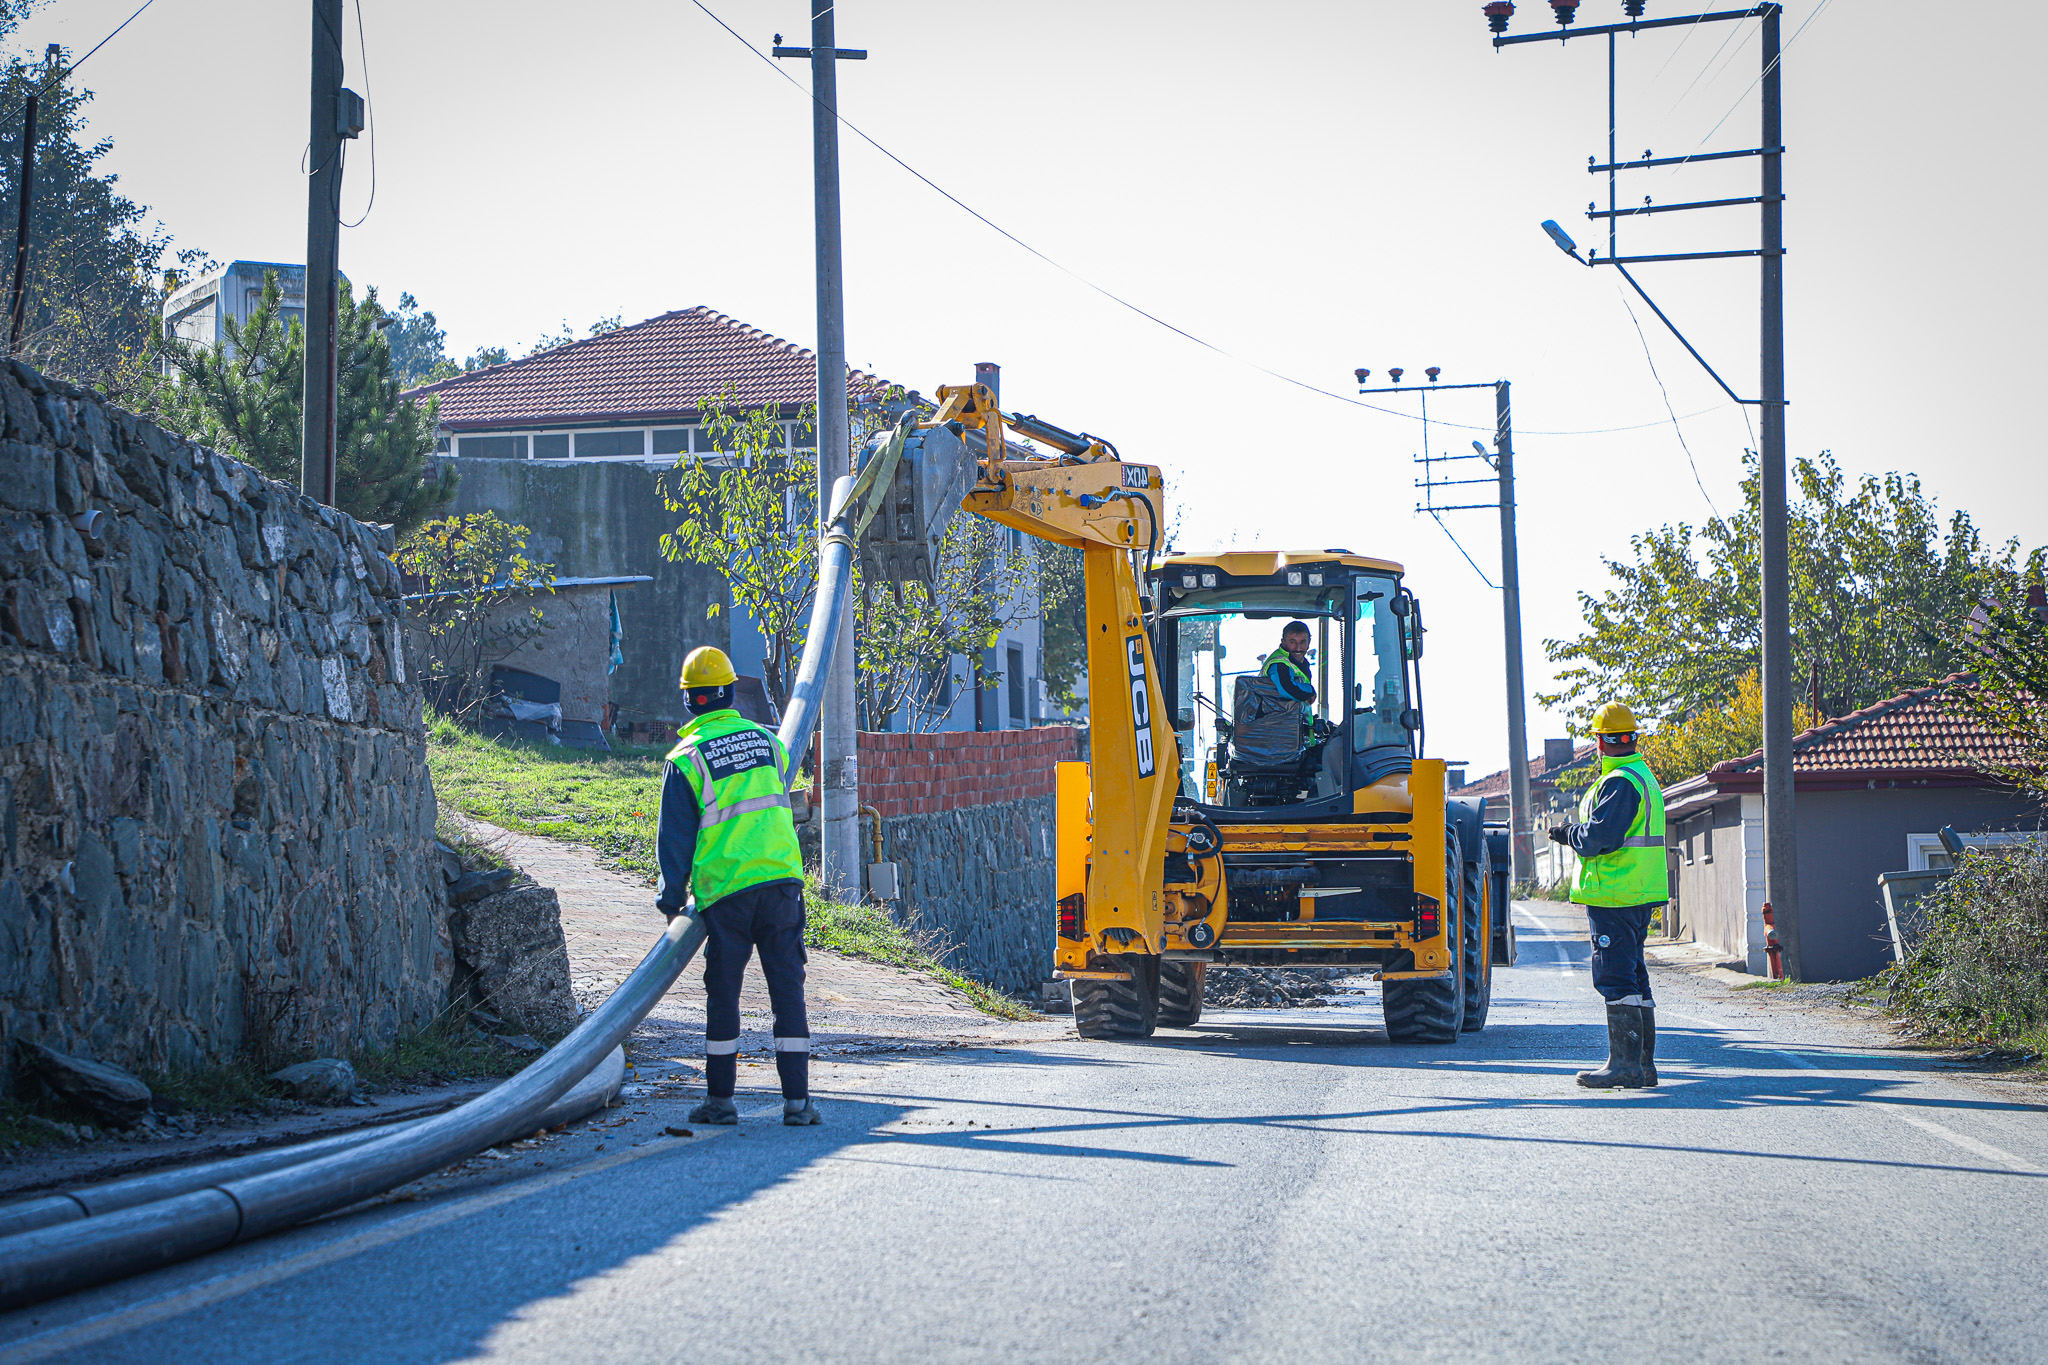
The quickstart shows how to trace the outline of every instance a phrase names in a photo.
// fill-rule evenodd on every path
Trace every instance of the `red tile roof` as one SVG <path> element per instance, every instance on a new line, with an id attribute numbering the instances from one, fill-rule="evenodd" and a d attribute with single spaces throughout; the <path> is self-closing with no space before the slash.
<path id="1" fill-rule="evenodd" d="M 752 409 L 775 403 L 788 412 L 816 398 L 816 354 L 704 306 L 672 312 L 502 365 L 493 366 L 408 390 L 409 395 L 438 395 L 442 426 L 459 432 L 536 426 L 697 420 L 699 399 L 717 397 L 729 384 L 740 407 Z M 849 388 L 856 393 L 879 390 L 883 382 L 860 371 L 849 371 Z"/>
<path id="2" fill-rule="evenodd" d="M 1489 798 L 1500 797 L 1504 798 L 1510 795 L 1510 780 L 1508 771 L 1504 769 L 1468 784 L 1454 793 L 1457 798 L 1476 796 Z M 1539 754 L 1531 757 L 1529 767 L 1532 788 L 1555 785 L 1550 780 L 1552 775 Z M 1590 741 L 1575 747 L 1572 764 L 1559 766 L 1558 772 L 1581 765 L 1592 757 L 1596 746 Z"/>
<path id="3" fill-rule="evenodd" d="M 2019 765 L 2025 761 L 2018 742 L 1987 729 L 1960 713 L 1949 694 L 1974 683 L 1972 674 L 1955 674 L 1932 686 L 1911 690 L 1803 732 L 1794 738 L 1793 767 L 1797 774 L 1933 773 L 1948 774 L 1978 773 L 1984 763 Z M 1717 764 L 1705 776 L 1711 780 L 1761 771 L 1762 750 Z"/>

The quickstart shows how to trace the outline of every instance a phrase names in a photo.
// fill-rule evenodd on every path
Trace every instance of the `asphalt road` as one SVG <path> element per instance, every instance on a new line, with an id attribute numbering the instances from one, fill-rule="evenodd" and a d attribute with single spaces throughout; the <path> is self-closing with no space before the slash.
<path id="1" fill-rule="evenodd" d="M 0 1318 L 0 1361 L 124 1362 L 1161 1361 L 2040 1361 L 2048 1357 L 2048 1115 L 2019 1091 L 1963 1078 L 1852 1027 L 1747 1004 L 1660 971 L 1663 1088 L 1629 1095 L 1582 1092 L 1570 1077 L 1605 1045 L 1577 926 L 1556 907 L 1525 904 L 1522 965 L 1499 975 L 1493 1024 L 1451 1047 L 1390 1047 L 1369 993 L 1336 1008 L 1228 1013 L 1141 1044 L 1039 1042 L 997 1051 L 837 1063 L 822 1069 L 825 1128 L 783 1129 L 764 1088 L 740 1129 L 666 1138 L 690 1100 L 649 1086 L 613 1127 L 478 1163 L 391 1201 L 192 1264 Z"/>

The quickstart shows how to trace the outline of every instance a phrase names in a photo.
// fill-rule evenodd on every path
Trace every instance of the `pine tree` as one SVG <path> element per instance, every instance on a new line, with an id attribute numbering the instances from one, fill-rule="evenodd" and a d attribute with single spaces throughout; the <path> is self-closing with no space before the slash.
<path id="1" fill-rule="evenodd" d="M 165 423 L 251 464 L 270 477 L 294 484 L 300 479 L 305 335 L 299 322 L 283 318 L 281 290 L 274 272 L 269 272 L 259 300 L 243 323 L 223 319 L 224 343 L 214 348 L 166 337 L 162 346 L 178 380 L 161 402 Z M 380 324 L 388 317 L 371 287 L 358 305 L 347 283 L 342 284 L 337 331 L 337 506 L 360 521 L 394 524 L 401 537 L 449 502 L 457 484 L 453 470 L 429 471 L 438 420 L 437 399 L 419 403 L 400 397 L 400 383 Z"/>

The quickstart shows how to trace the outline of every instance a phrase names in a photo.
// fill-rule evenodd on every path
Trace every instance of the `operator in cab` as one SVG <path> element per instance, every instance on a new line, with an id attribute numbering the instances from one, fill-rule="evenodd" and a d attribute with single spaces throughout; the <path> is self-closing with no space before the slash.
<path id="1" fill-rule="evenodd" d="M 1318 696 L 1308 671 L 1311 634 L 1309 625 L 1296 619 L 1287 623 L 1282 632 L 1280 647 L 1265 657 L 1260 666 L 1260 675 L 1276 686 L 1284 696 L 1299 703 L 1303 721 L 1309 720 L 1311 706 Z"/>
<path id="2" fill-rule="evenodd" d="M 1591 962 L 1594 985 L 1606 1003 L 1610 1056 L 1604 1069 L 1577 1074 L 1578 1084 L 1589 1088 L 1644 1088 L 1656 1086 L 1654 999 L 1642 946 L 1653 912 L 1669 901 L 1665 811 L 1659 782 L 1638 752 L 1637 722 L 1628 706 L 1612 701 L 1599 709 L 1593 724 L 1600 761 L 1600 778 L 1585 791 L 1577 821 L 1550 828 L 1549 838 L 1579 854 L 1570 899 L 1586 908 L 1593 948 Z"/>
<path id="3" fill-rule="evenodd" d="M 661 877 L 656 905 L 671 918 L 685 911 L 686 894 L 694 893 L 694 912 L 707 928 L 704 946 L 706 1100 L 688 1114 L 692 1123 L 731 1125 L 739 1121 L 734 1096 L 740 1032 L 739 995 L 750 953 L 758 949 L 772 1005 L 775 1054 L 784 1102 L 783 1123 L 799 1127 L 822 1122 L 808 1092 L 809 1035 L 805 999 L 803 868 L 784 775 L 789 767 L 788 754 L 776 733 L 742 718 L 734 707 L 736 676 L 729 658 L 717 648 L 699 647 L 686 656 L 680 679 L 693 719 L 683 726 L 666 764 L 656 844 Z"/>

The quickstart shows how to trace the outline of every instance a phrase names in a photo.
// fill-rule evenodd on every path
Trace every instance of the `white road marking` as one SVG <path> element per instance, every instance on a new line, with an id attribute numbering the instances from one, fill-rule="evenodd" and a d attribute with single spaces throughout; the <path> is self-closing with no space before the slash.
<path id="1" fill-rule="evenodd" d="M 22 1365 L 206 1307 L 350 1257 L 631 1162 L 706 1141 L 738 1129 L 706 1126 L 694 1138 L 654 1142 L 502 1189 L 490 1191 L 399 1219 L 253 1270 L 225 1276 L 168 1295 L 32 1336 L 0 1349 L 0 1365 Z M 781 1100 L 743 1113 L 744 1118 L 758 1118 L 782 1112 Z"/>
<path id="2" fill-rule="evenodd" d="M 1997 1162 L 2017 1172 L 2034 1175 L 2048 1174 L 2038 1167 L 2015 1155 L 1948 1128 L 1933 1120 L 1891 1104 L 1867 1104 L 1862 1107 L 1876 1110 L 1981 1157 Z M 1823 1070 L 1820 1065 L 1792 1052 L 1772 1048 L 1766 1049 L 1804 1069 Z"/>
<path id="3" fill-rule="evenodd" d="M 1894 1104 L 1865 1104 L 1861 1106 L 1880 1112 L 1982 1158 L 1995 1162 L 2019 1173 L 2034 1175 L 2048 1174 L 2041 1168 L 2011 1153 L 1953 1130 L 1933 1120 Z M 1534 927 L 1543 935 L 1540 940 L 1555 950 L 1559 962 L 1553 970 L 1574 971 L 1562 947 L 1565 937 L 1537 922 Z M 1722 1030 L 1728 1028 L 1728 1024 L 1674 1013 L 1660 1008 L 1659 1013 L 1666 1021 Z M 1823 1070 L 1819 1064 L 1788 1050 L 1766 1047 L 1760 1049 L 1781 1057 L 1804 1069 Z M 1526 919 L 1535 918 L 1523 912 Z"/>

